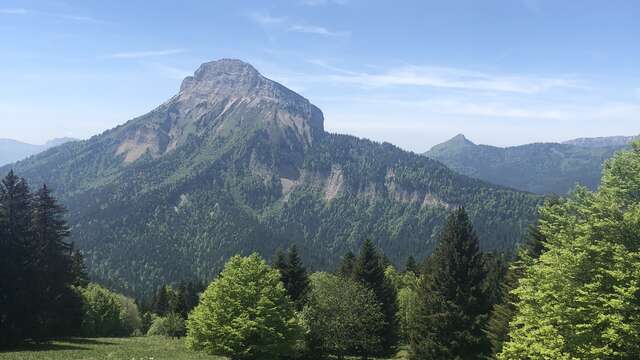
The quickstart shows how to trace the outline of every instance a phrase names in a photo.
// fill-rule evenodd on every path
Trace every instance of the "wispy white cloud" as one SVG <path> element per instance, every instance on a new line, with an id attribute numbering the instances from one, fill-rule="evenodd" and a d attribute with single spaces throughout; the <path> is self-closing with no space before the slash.
<path id="1" fill-rule="evenodd" d="M 108 58 L 125 59 L 134 59 L 154 57 L 171 55 L 183 53 L 187 51 L 186 49 L 164 49 L 160 50 L 140 51 L 126 52 L 122 52 L 111 54 L 107 56 Z"/>
<path id="2" fill-rule="evenodd" d="M 71 14 L 57 13 L 39 11 L 31 10 L 23 8 L 5 8 L 0 10 L 0 14 L 11 15 L 33 15 L 72 21 L 79 22 L 98 24 L 114 24 L 113 22 L 101 19 L 96 18 L 91 16 Z"/>
<path id="3" fill-rule="evenodd" d="M 297 24 L 289 27 L 288 30 L 294 32 L 314 34 L 318 35 L 327 36 L 332 36 L 339 37 L 351 35 L 349 32 L 339 31 L 332 31 L 320 26 L 308 25 L 303 25 Z"/>
<path id="4" fill-rule="evenodd" d="M 579 82 L 571 78 L 557 77 L 545 77 L 526 75 L 495 74 L 463 69 L 447 67 L 421 66 L 412 65 L 388 68 L 375 73 L 355 72 L 337 68 L 316 60 L 308 61 L 333 72 L 321 77 L 322 81 L 328 81 L 343 84 L 348 84 L 371 88 L 394 86 L 416 86 L 484 91 L 509 92 L 531 94 L 538 93 L 557 88 L 576 88 L 582 86 Z"/>
<path id="5" fill-rule="evenodd" d="M 251 20 L 259 24 L 263 25 L 267 25 L 280 24 L 286 21 L 286 17 L 274 17 L 267 13 L 257 12 L 252 12 L 247 14 L 247 17 Z"/>
<path id="6" fill-rule="evenodd" d="M 246 14 L 246 17 L 252 21 L 262 26 L 276 26 L 287 31 L 292 32 L 311 34 L 335 37 L 347 36 L 351 33 L 344 31 L 334 31 L 325 27 L 293 21 L 285 17 L 277 17 L 264 12 L 253 12 Z"/>
<path id="7" fill-rule="evenodd" d="M 15 15 L 25 15 L 29 13 L 30 12 L 26 9 L 22 8 L 2 8 L 4 9 L 0 9 L 0 14 Z"/>

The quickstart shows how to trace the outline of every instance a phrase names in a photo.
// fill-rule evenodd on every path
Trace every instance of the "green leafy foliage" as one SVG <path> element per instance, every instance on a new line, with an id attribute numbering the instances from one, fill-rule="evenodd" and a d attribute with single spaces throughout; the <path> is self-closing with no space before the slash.
<path id="1" fill-rule="evenodd" d="M 218 278 L 212 282 L 202 295 L 200 303 L 191 313 L 187 321 L 187 343 L 189 348 L 214 354 L 227 356 L 237 359 L 279 359 L 292 353 L 295 342 L 300 333 L 291 303 L 281 281 L 279 272 L 269 266 L 258 255 L 254 254 L 248 257 L 235 256 L 231 258 Z"/>
<path id="2" fill-rule="evenodd" d="M 384 327 L 384 315 L 373 291 L 358 283 L 353 280 L 325 273 L 314 273 L 311 277 L 311 290 L 308 303 L 302 311 L 302 317 L 305 325 L 308 329 L 307 339 L 309 350 L 309 357 L 313 358 L 331 354 L 341 357 L 348 355 L 360 355 L 364 357 L 377 353 L 382 349 L 382 343 L 381 332 Z"/>
<path id="3" fill-rule="evenodd" d="M 640 305 L 638 301 L 640 289 L 640 143 L 635 142 L 632 151 L 619 153 L 605 165 L 601 185 L 596 193 L 583 188 L 577 189 L 569 198 L 543 207 L 541 211 L 540 231 L 546 238 L 546 250 L 524 273 L 513 293 L 517 297 L 516 314 L 510 324 L 509 340 L 505 343 L 499 358 L 504 359 L 523 358 L 566 359 L 634 359 L 640 351 Z"/>
<path id="4" fill-rule="evenodd" d="M 184 336 L 186 332 L 185 320 L 180 314 L 174 313 L 170 313 L 163 317 L 155 317 L 152 322 L 147 333 L 148 336 L 162 336 L 175 338 Z"/>
<path id="5" fill-rule="evenodd" d="M 544 250 L 545 237 L 541 233 L 537 225 L 532 225 L 524 242 L 519 249 L 516 258 L 509 264 L 507 272 L 501 280 L 494 306 L 487 324 L 486 333 L 491 343 L 492 353 L 494 356 L 501 352 L 504 342 L 508 340 L 509 328 L 509 324 L 515 315 L 516 311 L 515 304 L 518 300 L 517 296 L 513 293 L 513 289 L 517 287 L 520 279 L 523 275 L 527 266 L 531 266 L 536 259 L 541 255 Z M 552 199 L 547 202 L 547 206 L 558 200 Z"/>
<path id="6" fill-rule="evenodd" d="M 109 337 L 127 336 L 140 329 L 142 325 L 140 316 L 136 305 L 132 300 L 121 295 L 113 292 L 95 283 L 91 283 L 85 288 L 78 288 L 77 290 L 82 297 L 83 301 L 82 334 L 88 337 Z"/>
<path id="7" fill-rule="evenodd" d="M 385 276 L 393 285 L 397 294 L 397 301 L 398 307 L 397 316 L 400 332 L 400 337 L 403 344 L 408 344 L 410 339 L 410 330 L 416 315 L 416 310 L 418 302 L 418 295 L 417 291 L 418 277 L 413 271 L 406 271 L 402 273 L 398 272 L 394 267 L 390 265 L 385 269 Z"/>

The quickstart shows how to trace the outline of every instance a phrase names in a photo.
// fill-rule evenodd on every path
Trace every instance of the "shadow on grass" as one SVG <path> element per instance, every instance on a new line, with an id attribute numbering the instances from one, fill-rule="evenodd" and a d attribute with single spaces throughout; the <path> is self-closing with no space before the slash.
<path id="1" fill-rule="evenodd" d="M 0 353 L 23 352 L 33 352 L 50 351 L 73 350 L 90 350 L 90 348 L 68 344 L 50 343 L 32 343 L 28 344 L 23 344 L 19 346 L 12 348 L 1 350 Z"/>
<path id="2" fill-rule="evenodd" d="M 22 344 L 13 348 L 4 349 L 0 350 L 0 354 L 10 352 L 23 352 L 27 351 L 32 352 L 72 350 L 76 351 L 83 350 L 91 350 L 91 348 L 82 345 L 116 345 L 116 343 L 93 339 L 87 338 L 65 338 L 63 339 L 55 339 L 56 343 L 50 342 L 35 343 L 31 342 Z"/>
<path id="3" fill-rule="evenodd" d="M 65 338 L 63 339 L 57 339 L 57 341 L 73 344 L 94 345 L 116 345 L 116 343 L 107 341 L 89 338 Z"/>

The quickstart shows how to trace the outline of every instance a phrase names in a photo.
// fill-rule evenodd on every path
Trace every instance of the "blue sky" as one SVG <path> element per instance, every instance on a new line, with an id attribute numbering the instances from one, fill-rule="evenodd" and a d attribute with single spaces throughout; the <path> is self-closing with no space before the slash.
<path id="1" fill-rule="evenodd" d="M 150 110 L 177 92 L 182 78 L 193 72 L 201 62 L 222 58 L 238 58 L 252 63 L 261 73 L 301 93 L 325 112 L 325 129 L 393 143 L 418 153 L 461 132 L 479 144 L 512 145 L 536 141 L 557 141 L 575 137 L 640 134 L 640 1 L 483 0 L 419 1 L 317 0 L 265 1 L 97 1 L 38 1 L 0 0 L 0 136 L 36 143 L 60 136 L 87 138 Z"/>

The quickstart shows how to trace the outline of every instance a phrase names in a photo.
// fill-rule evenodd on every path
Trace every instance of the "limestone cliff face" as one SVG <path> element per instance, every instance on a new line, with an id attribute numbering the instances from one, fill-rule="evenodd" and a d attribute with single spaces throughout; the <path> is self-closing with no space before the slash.
<path id="1" fill-rule="evenodd" d="M 248 132 L 262 130 L 274 141 L 282 142 L 294 148 L 304 148 L 312 145 L 323 132 L 323 116 L 321 110 L 312 104 L 308 100 L 278 83 L 266 78 L 250 65 L 239 60 L 223 59 L 202 64 L 193 75 L 183 80 L 179 93 L 151 112 L 132 121 L 124 126 L 115 155 L 124 155 L 124 161 L 128 163 L 135 161 L 147 152 L 154 157 L 158 157 L 181 146 L 190 135 L 202 137 L 233 139 L 240 136 L 245 136 Z"/>

